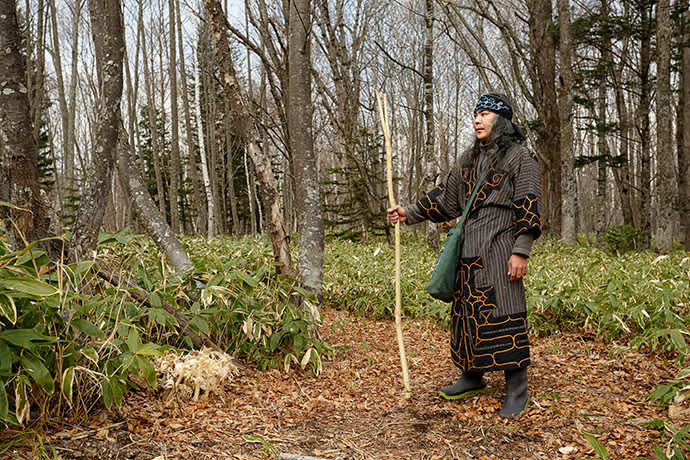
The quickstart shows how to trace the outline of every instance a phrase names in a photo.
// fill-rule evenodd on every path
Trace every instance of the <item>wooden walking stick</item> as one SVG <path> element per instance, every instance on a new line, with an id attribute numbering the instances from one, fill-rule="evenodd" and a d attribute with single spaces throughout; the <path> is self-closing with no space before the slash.
<path id="1" fill-rule="evenodd" d="M 405 393 L 405 397 L 409 398 L 411 394 L 408 371 L 407 361 L 403 339 L 401 313 L 401 281 L 400 258 L 400 222 L 395 222 L 395 290 L 395 323 L 396 327 Z M 390 207 L 396 206 L 393 189 L 392 158 L 392 148 L 387 116 L 387 99 L 384 92 L 382 105 L 380 93 L 376 90 L 377 100 L 385 142 L 387 163 L 387 174 L 388 192 Z"/>

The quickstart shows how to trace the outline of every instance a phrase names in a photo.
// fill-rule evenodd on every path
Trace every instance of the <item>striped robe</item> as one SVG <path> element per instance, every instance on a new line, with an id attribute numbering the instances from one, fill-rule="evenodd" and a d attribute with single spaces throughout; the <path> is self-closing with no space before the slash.
<path id="1" fill-rule="evenodd" d="M 465 238 L 456 281 L 451 322 L 451 352 L 453 361 L 461 370 L 490 371 L 523 368 L 530 364 L 525 294 L 522 280 L 510 281 L 508 274 L 508 260 L 513 253 L 528 255 L 532 240 L 541 234 L 541 222 L 539 210 L 541 195 L 541 178 L 539 165 L 534 155 L 524 145 L 514 144 L 487 166 L 497 147 L 480 153 L 469 167 L 456 165 L 444 181 L 413 205 L 406 208 L 408 225 L 427 220 L 438 222 L 450 221 L 461 215 L 482 168 L 489 167 L 485 182 L 478 192 L 464 225 Z M 528 240 L 526 254 L 519 240 Z"/>

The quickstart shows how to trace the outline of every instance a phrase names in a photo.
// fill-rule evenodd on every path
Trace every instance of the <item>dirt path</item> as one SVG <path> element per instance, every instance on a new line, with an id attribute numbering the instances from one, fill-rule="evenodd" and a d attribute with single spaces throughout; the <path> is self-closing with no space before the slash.
<path id="1" fill-rule="evenodd" d="M 393 321 L 375 321 L 351 317 L 343 311 L 325 310 L 322 337 L 339 349 L 337 358 L 324 364 L 323 374 L 316 379 L 300 372 L 246 371 L 228 386 L 224 395 L 209 397 L 200 402 L 164 401 L 150 393 L 131 393 L 117 413 L 105 412 L 75 424 L 54 426 L 45 437 L 62 459 L 249 459 L 313 457 L 325 459 L 571 459 L 595 456 L 580 431 L 593 432 L 608 449 L 612 459 L 633 459 L 640 455 L 655 458 L 651 451 L 653 443 L 662 443 L 658 430 L 643 424 L 666 416 L 663 410 L 645 401 L 645 397 L 675 370 L 667 363 L 652 361 L 647 356 L 569 334 L 532 339 L 532 365 L 529 370 L 531 402 L 526 414 L 515 422 L 498 419 L 503 392 L 502 375 L 489 373 L 487 380 L 494 391 L 459 402 L 446 402 L 437 397 L 438 388 L 459 377 L 449 358 L 448 333 L 429 321 L 421 320 L 405 321 L 406 348 L 409 355 L 413 396 L 404 400 Z M 26 448 L 17 447 L 4 455 L 12 459 L 35 458 Z"/>

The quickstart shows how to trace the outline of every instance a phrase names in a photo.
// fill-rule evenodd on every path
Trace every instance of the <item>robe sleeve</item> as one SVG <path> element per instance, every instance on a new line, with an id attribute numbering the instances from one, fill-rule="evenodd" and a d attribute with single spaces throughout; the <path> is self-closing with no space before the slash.
<path id="1" fill-rule="evenodd" d="M 522 232 L 516 239 L 512 249 L 512 253 L 520 255 L 525 257 L 529 257 L 534 239 L 532 232 Z"/>
<path id="2" fill-rule="evenodd" d="M 459 216 L 461 213 L 460 205 L 458 201 L 460 186 L 459 168 L 456 166 L 451 171 L 444 182 L 438 185 L 433 189 L 412 205 L 404 207 L 407 214 L 407 218 L 406 223 L 410 225 L 418 223 L 426 220 L 430 220 L 437 223 L 449 221 Z"/>
<path id="3" fill-rule="evenodd" d="M 541 217 L 540 213 L 541 199 L 541 173 L 538 161 L 535 154 L 524 148 L 520 158 L 519 166 L 514 179 L 514 189 L 512 206 L 513 208 L 513 227 L 516 238 L 525 233 L 531 233 L 535 241 L 541 234 Z"/>

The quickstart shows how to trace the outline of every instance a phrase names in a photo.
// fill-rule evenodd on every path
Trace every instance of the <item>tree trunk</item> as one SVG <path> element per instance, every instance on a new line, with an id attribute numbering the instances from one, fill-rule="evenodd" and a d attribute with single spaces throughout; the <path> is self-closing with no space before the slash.
<path id="1" fill-rule="evenodd" d="M 123 126 L 119 138 L 118 173 L 121 185 L 130 199 L 138 219 L 161 252 L 166 254 L 168 264 L 177 271 L 183 271 L 192 269 L 194 265 L 165 218 L 156 205 L 143 181 L 135 163 L 127 137 Z"/>
<path id="2" fill-rule="evenodd" d="M 527 3 L 529 15 L 529 33 L 530 51 L 535 71 L 536 81 L 533 81 L 534 104 L 543 127 L 543 136 L 539 136 L 536 143 L 536 148 L 540 158 L 544 158 L 547 162 L 542 167 L 544 172 L 543 193 L 545 225 L 551 235 L 561 235 L 561 161 L 560 126 L 555 85 L 555 42 L 551 0 L 536 0 Z"/>
<path id="3" fill-rule="evenodd" d="M 45 30 L 44 26 L 46 21 L 47 12 L 45 7 L 44 0 L 38 0 L 37 17 L 36 54 L 37 63 L 36 61 L 35 80 L 36 88 L 31 89 L 29 93 L 33 99 L 30 101 L 31 113 L 31 117 L 33 128 L 33 135 L 36 142 L 39 137 L 41 129 L 41 118 L 44 112 L 44 108 L 43 104 L 46 96 L 45 85 Z M 29 83 L 32 79 L 27 75 Z"/>
<path id="4" fill-rule="evenodd" d="M 99 88 L 95 132 L 95 141 L 92 157 L 91 174 L 88 178 L 80 202 L 76 217 L 70 244 L 70 256 L 75 260 L 86 258 L 89 251 L 95 248 L 106 205 L 112 177 L 112 169 L 114 165 L 121 117 L 120 105 L 123 91 L 123 78 L 124 28 L 120 0 L 89 0 L 89 6 L 94 44 Z"/>
<path id="5" fill-rule="evenodd" d="M 146 42 L 146 29 L 143 23 L 143 16 L 140 16 L 139 29 L 142 40 L 142 59 L 144 66 L 144 80 L 146 95 L 147 112 L 149 120 L 149 126 L 151 137 L 151 153 L 156 185 L 158 207 L 161 213 L 165 214 L 165 200 L 163 187 L 163 183 L 159 161 L 162 149 L 159 146 L 159 140 L 158 119 L 155 107 L 156 103 L 154 95 L 153 82 L 149 65 L 149 60 Z M 151 71 L 153 67 L 153 63 L 151 61 Z"/>
<path id="6" fill-rule="evenodd" d="M 225 173 L 226 177 L 227 189 L 226 194 L 229 201 L 231 225 L 229 227 L 235 237 L 240 235 L 239 217 L 237 206 L 237 196 L 234 183 L 235 179 L 235 172 L 234 163 L 235 157 L 234 153 L 236 148 L 233 137 L 233 132 L 230 118 L 224 119 L 224 131 L 226 143 L 226 169 Z"/>
<path id="7" fill-rule="evenodd" d="M 187 173 L 191 183 L 192 203 L 187 224 L 190 228 L 185 228 L 185 232 L 189 231 L 196 232 L 198 227 L 195 217 L 194 210 L 199 210 L 203 208 L 203 202 L 194 146 L 193 145 L 193 130 L 191 121 L 188 89 L 187 82 L 187 74 L 183 44 L 183 40 L 177 40 L 180 66 L 180 76 L 182 92 L 182 100 L 185 131 L 188 147 L 188 152 Z M 180 1 L 175 1 L 177 33 L 178 37 L 183 37 L 182 32 L 180 8 Z"/>
<path id="8" fill-rule="evenodd" d="M 650 245 L 648 239 L 651 235 L 651 184 L 650 161 L 650 101 L 651 85 L 650 80 L 651 46 L 652 24 L 650 18 L 651 5 L 643 4 L 641 8 L 641 16 L 642 30 L 640 38 L 639 68 L 640 82 L 640 89 L 639 104 L 636 118 L 639 124 L 638 129 L 640 141 L 640 170 L 639 174 L 640 206 L 640 221 L 638 226 L 643 232 L 647 241 L 646 245 Z"/>
<path id="9" fill-rule="evenodd" d="M 76 122 L 77 123 L 76 113 L 77 109 L 77 88 L 80 78 L 78 67 L 79 57 L 78 52 L 80 44 L 79 40 L 80 36 L 79 31 L 81 19 L 81 13 L 83 5 L 83 0 L 76 0 L 74 7 L 72 21 L 72 39 L 71 70 L 68 102 L 67 125 L 67 131 L 63 139 L 64 143 L 65 165 L 65 181 L 67 188 L 66 192 L 70 209 L 68 216 L 76 218 L 72 205 L 77 201 L 80 186 L 75 169 L 76 162 L 77 134 Z"/>
<path id="10" fill-rule="evenodd" d="M 596 216 L 596 224 L 595 231 L 600 242 L 603 242 L 603 235 L 607 228 L 609 212 L 608 211 L 609 201 L 607 191 L 607 167 L 610 156 L 610 151 L 607 138 L 608 132 L 606 128 L 607 124 L 607 85 L 606 74 L 600 76 L 598 92 L 598 111 L 595 112 L 597 131 L 597 147 L 599 160 L 597 161 Z M 602 54 L 600 62 L 600 67 L 605 68 L 606 64 L 604 55 Z"/>
<path id="11" fill-rule="evenodd" d="M 299 248 L 298 273 L 304 287 L 320 298 L 322 289 L 322 282 L 324 247 L 324 224 L 321 203 L 321 196 L 316 155 L 313 146 L 312 124 L 311 59 L 311 21 L 310 0 L 291 0 L 289 8 L 288 44 L 288 121 L 289 143 L 294 165 L 298 216 Z"/>
<path id="12" fill-rule="evenodd" d="M 270 208 L 270 217 L 269 226 L 275 259 L 278 263 L 277 272 L 286 274 L 293 275 L 293 270 L 289 246 L 289 235 L 286 231 L 284 222 L 282 201 L 273 172 L 270 159 L 256 141 L 256 134 L 250 126 L 251 120 L 245 99 L 241 93 L 240 87 L 236 77 L 233 61 L 226 32 L 228 28 L 227 19 L 218 0 L 204 0 L 205 11 L 209 22 L 216 58 L 223 74 L 222 80 L 226 96 L 233 114 L 238 134 L 247 144 L 247 150 L 255 168 L 264 203 Z"/>
<path id="13" fill-rule="evenodd" d="M 0 138 L 2 142 L 2 153 L 7 156 L 3 169 L 0 186 L 0 199 L 10 203 L 13 207 L 0 206 L 0 218 L 6 221 L 5 225 L 11 245 L 18 248 L 29 242 L 49 236 L 51 232 L 48 205 L 41 195 L 38 179 L 38 153 L 36 143 L 34 139 L 26 83 L 26 72 L 23 58 L 18 47 L 20 40 L 16 11 L 16 4 L 14 0 L 0 0 L 0 89 Z"/>
<path id="14" fill-rule="evenodd" d="M 614 175 L 620 199 L 623 218 L 623 223 L 631 226 L 635 226 L 632 199 L 632 191 L 633 187 L 631 175 L 632 168 L 632 164 L 630 152 L 631 120 L 630 113 L 627 106 L 623 89 L 622 72 L 627 60 L 622 56 L 619 65 L 612 65 L 612 75 L 614 82 L 613 86 L 615 91 L 616 105 L 620 126 L 620 137 L 619 156 L 622 157 L 621 166 L 614 169 Z M 608 39 L 606 45 L 606 52 L 608 56 L 608 60 L 612 63 L 611 43 Z M 626 38 L 623 46 L 624 52 L 620 54 L 623 56 L 627 55 L 627 50 L 630 39 Z M 602 11 L 608 12 L 608 0 L 602 0 Z"/>
<path id="15" fill-rule="evenodd" d="M 671 85 L 670 87 L 672 34 L 671 23 L 671 11 L 670 0 L 659 0 L 657 4 L 657 144 L 657 161 L 656 202 L 657 206 L 655 236 L 655 249 L 660 252 L 667 252 L 672 249 L 674 224 L 675 181 L 674 160 L 672 141 L 673 137 L 673 130 L 671 112 L 672 102 Z"/>
<path id="16" fill-rule="evenodd" d="M 47 1 L 51 11 L 52 46 L 51 55 L 55 72 L 58 97 L 58 105 L 61 117 L 62 139 L 62 174 L 58 183 L 63 217 L 71 224 L 73 213 L 71 206 L 75 196 L 74 170 L 75 166 L 75 135 L 76 89 L 79 76 L 78 71 L 79 23 L 81 15 L 82 0 L 77 0 L 72 10 L 72 39 L 71 72 L 69 88 L 69 100 L 66 91 L 62 67 L 56 6 L 54 0 Z"/>
<path id="17" fill-rule="evenodd" d="M 571 245 L 577 243 L 576 211 L 576 188 L 574 166 L 573 135 L 572 104 L 573 84 L 572 62 L 573 46 L 571 39 L 570 10 L 569 0 L 557 0 L 560 29 L 560 72 L 559 111 L 561 158 L 561 177 L 562 203 L 561 214 L 562 218 L 561 227 L 561 237 L 564 243 Z"/>
<path id="18" fill-rule="evenodd" d="M 193 52 L 194 58 L 194 86 L 195 102 L 194 107 L 197 126 L 197 136 L 200 159 L 200 163 L 204 190 L 206 194 L 207 210 L 207 238 L 212 239 L 215 235 L 215 213 L 214 198 L 211 186 L 204 139 L 204 134 L 201 111 L 201 106 L 200 93 L 201 89 L 200 70 L 198 59 L 198 45 L 200 38 L 199 28 L 197 28 L 197 33 L 194 42 Z"/>
<path id="19" fill-rule="evenodd" d="M 169 167 L 169 186 L 168 191 L 170 211 L 171 226 L 174 232 L 178 233 L 182 231 L 180 220 L 180 207 L 179 200 L 181 171 L 180 166 L 179 131 L 177 79 L 176 36 L 175 4 L 176 0 L 168 0 L 169 18 L 169 49 L 168 72 L 170 80 L 171 134 L 171 151 Z M 183 37 L 179 37 L 180 42 Z"/>
<path id="20" fill-rule="evenodd" d="M 678 121 L 677 125 L 678 133 L 678 155 L 679 171 L 678 178 L 679 200 L 679 210 L 681 221 L 681 228 L 684 228 L 684 241 L 686 250 L 690 252 L 690 44 L 690 14 L 687 9 L 688 5 L 687 0 L 683 0 L 683 26 L 682 35 L 684 44 L 681 49 L 680 90 L 680 98 L 678 108 Z"/>
<path id="21" fill-rule="evenodd" d="M 435 144 L 434 110 L 433 103 L 434 99 L 433 88 L 433 42 L 434 0 L 425 0 L 425 32 L 424 55 L 423 73 L 424 87 L 424 116 L 426 132 L 425 134 L 424 155 L 424 173 L 423 186 L 424 190 L 428 192 L 434 188 L 438 176 L 439 168 L 437 157 L 434 150 Z M 426 224 L 427 241 L 430 247 L 436 251 L 440 250 L 440 237 L 439 226 L 428 220 Z"/>

